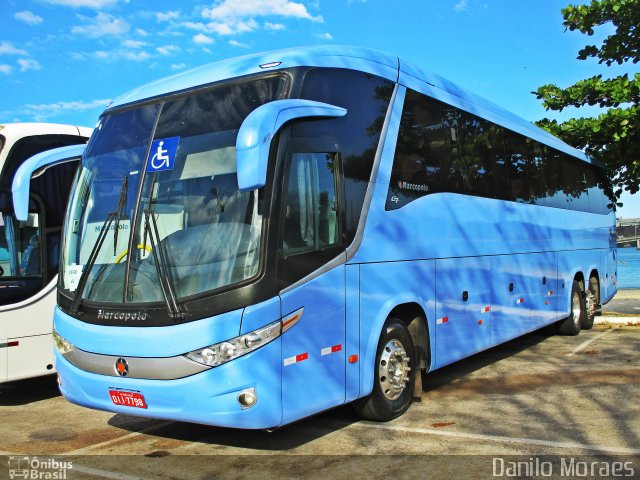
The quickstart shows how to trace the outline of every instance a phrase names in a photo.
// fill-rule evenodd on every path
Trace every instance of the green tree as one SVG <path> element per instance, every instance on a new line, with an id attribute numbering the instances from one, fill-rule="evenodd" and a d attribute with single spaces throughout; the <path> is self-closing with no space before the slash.
<path id="1" fill-rule="evenodd" d="M 640 72 L 630 76 L 626 74 L 611 78 L 604 78 L 600 75 L 580 81 L 565 89 L 552 84 L 542 86 L 534 93 L 547 110 L 560 111 L 567 107 L 599 106 L 606 110 L 594 117 L 574 118 L 560 124 L 557 120 L 542 119 L 537 124 L 576 148 L 583 149 L 590 155 L 604 162 L 613 181 L 616 198 L 626 189 L 631 193 L 639 192 L 640 183 Z M 600 64 L 608 66 L 615 64 L 637 64 L 640 60 L 640 0 L 592 0 L 590 5 L 570 5 L 562 10 L 565 28 L 592 36 L 595 28 L 608 24 L 614 26 L 614 32 L 603 40 L 602 45 L 587 45 L 578 52 L 578 60 L 597 58 Z"/>

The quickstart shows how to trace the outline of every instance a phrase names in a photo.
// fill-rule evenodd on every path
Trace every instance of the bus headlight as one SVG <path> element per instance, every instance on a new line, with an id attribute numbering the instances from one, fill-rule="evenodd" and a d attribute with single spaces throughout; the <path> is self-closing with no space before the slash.
<path id="1" fill-rule="evenodd" d="M 198 363 L 213 367 L 223 364 L 229 361 L 242 356 L 267 344 L 281 335 L 282 328 L 281 321 L 276 321 L 264 327 L 244 335 L 212 345 L 184 354 L 187 358 Z"/>
<path id="2" fill-rule="evenodd" d="M 69 342 L 57 333 L 54 328 L 52 332 L 54 343 L 59 353 L 63 356 L 72 351 L 75 350 L 75 346 Z"/>

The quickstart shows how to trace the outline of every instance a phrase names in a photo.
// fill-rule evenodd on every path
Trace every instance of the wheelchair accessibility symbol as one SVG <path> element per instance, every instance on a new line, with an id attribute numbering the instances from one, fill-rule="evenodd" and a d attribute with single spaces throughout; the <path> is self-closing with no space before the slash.
<path id="1" fill-rule="evenodd" d="M 149 172 L 155 172 L 168 170 L 172 170 L 174 166 L 177 149 L 180 139 L 180 137 L 170 137 L 172 138 L 158 139 L 153 141 L 149 155 L 146 171 Z"/>

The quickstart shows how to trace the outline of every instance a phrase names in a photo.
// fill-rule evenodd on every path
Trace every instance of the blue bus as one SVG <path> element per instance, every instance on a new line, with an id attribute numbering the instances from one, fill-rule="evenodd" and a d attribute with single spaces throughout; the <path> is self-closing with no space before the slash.
<path id="1" fill-rule="evenodd" d="M 60 388 L 67 400 L 87 407 L 121 413 L 247 429 L 273 428 L 351 401 L 362 417 L 384 421 L 400 416 L 410 405 L 416 381 L 421 375 L 554 322 L 562 334 L 574 335 L 591 327 L 596 309 L 616 294 L 615 223 L 606 176 L 599 163 L 529 123 L 438 76 L 386 54 L 359 48 L 324 46 L 279 51 L 220 61 L 147 85 L 116 100 L 103 113 L 81 161 L 66 216 L 54 333 Z"/>

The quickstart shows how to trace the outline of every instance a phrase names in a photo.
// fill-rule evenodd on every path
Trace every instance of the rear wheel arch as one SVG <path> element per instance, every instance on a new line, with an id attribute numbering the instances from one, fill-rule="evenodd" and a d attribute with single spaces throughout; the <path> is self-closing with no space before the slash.
<path id="1" fill-rule="evenodd" d="M 414 346 L 419 367 L 424 370 L 429 371 L 431 359 L 431 355 L 430 336 L 426 313 L 421 305 L 415 302 L 410 302 L 396 305 L 386 317 L 394 317 L 400 319 L 407 327 L 411 335 Z"/>

